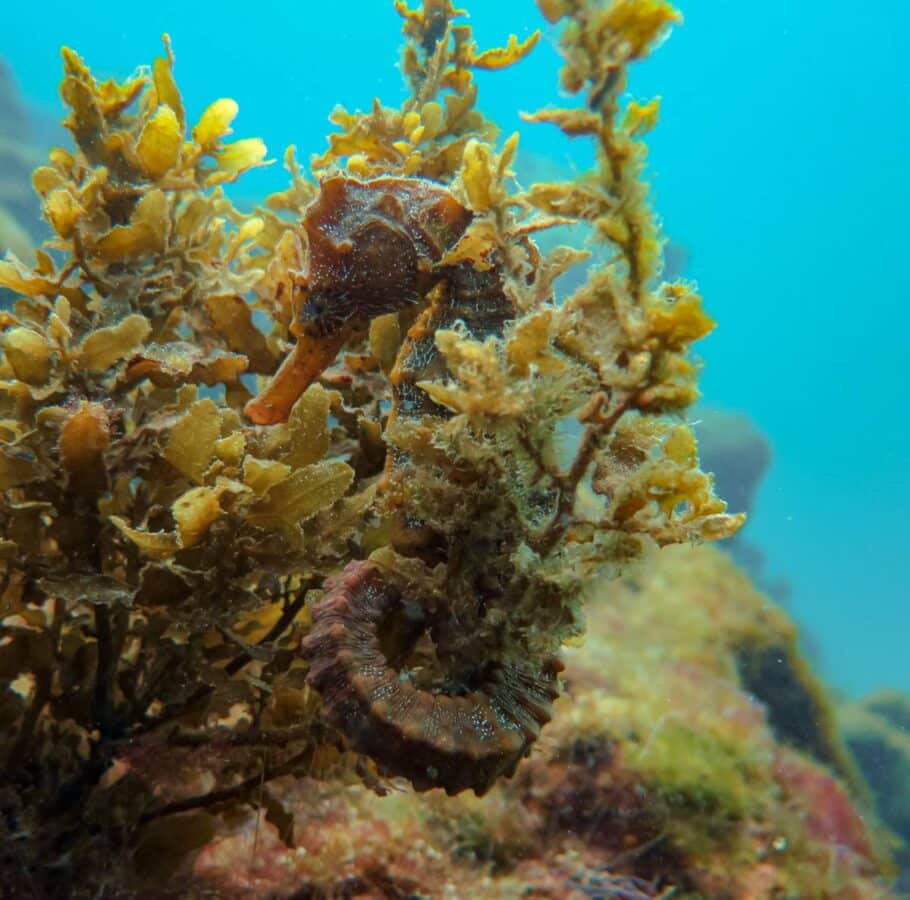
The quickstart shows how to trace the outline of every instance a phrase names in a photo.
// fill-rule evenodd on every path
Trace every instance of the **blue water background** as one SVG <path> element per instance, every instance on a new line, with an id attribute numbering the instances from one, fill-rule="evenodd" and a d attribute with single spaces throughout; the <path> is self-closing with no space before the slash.
<path id="1" fill-rule="evenodd" d="M 720 327 L 703 345 L 705 398 L 713 405 L 746 411 L 773 442 L 775 458 L 748 533 L 766 551 L 768 571 L 791 581 L 792 608 L 820 648 L 821 669 L 833 684 L 851 694 L 890 684 L 910 691 L 910 613 L 906 568 L 910 495 L 907 416 L 910 276 L 907 213 L 910 202 L 910 5 L 892 0 L 811 0 L 732 4 L 727 0 L 692 0 L 682 4 L 687 22 L 633 78 L 632 93 L 664 96 L 662 121 L 651 143 L 656 201 L 670 235 L 689 250 L 688 276 L 696 278 Z M 59 45 L 77 48 L 98 73 L 125 76 L 160 52 L 159 34 L 169 31 L 177 54 L 177 75 L 192 117 L 218 96 L 232 96 L 241 103 L 236 136 L 263 136 L 278 159 L 286 144 L 297 144 L 302 159 L 323 148 L 327 114 L 337 102 L 364 109 L 376 95 L 395 105 L 404 95 L 397 66 L 399 18 L 385 1 L 197 4 L 167 0 L 144 5 L 95 0 L 83 3 L 5 4 L 0 51 L 12 63 L 27 98 L 58 115 Z M 481 106 L 509 132 L 519 126 L 517 112 L 558 101 L 553 35 L 530 0 L 470 2 L 477 38 L 484 47 L 544 26 L 546 37 L 530 59 L 508 72 L 482 77 Z M 566 161 L 568 145 L 553 128 L 526 126 L 522 148 Z M 284 183 L 284 172 L 279 165 L 245 179 L 251 196 Z"/>

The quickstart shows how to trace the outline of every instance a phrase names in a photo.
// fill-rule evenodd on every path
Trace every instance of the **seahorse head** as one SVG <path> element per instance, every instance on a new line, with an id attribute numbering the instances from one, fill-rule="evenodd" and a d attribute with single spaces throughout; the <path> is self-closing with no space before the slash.
<path id="1" fill-rule="evenodd" d="M 387 177 L 364 181 L 337 174 L 322 181 L 317 199 L 308 207 L 303 222 L 309 244 L 307 296 L 300 311 L 298 325 L 301 333 L 315 336 L 331 334 L 353 319 L 368 320 L 419 301 L 433 284 L 432 266 L 457 242 L 471 221 L 471 214 L 444 186 L 425 179 Z"/>

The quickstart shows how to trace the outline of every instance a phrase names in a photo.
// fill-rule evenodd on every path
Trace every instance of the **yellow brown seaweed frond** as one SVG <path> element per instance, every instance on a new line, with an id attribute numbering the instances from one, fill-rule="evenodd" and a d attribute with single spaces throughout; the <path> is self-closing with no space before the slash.
<path id="1" fill-rule="evenodd" d="M 456 174 L 467 145 L 473 138 L 492 139 L 498 129 L 476 109 L 477 91 L 472 69 L 501 69 L 518 62 L 532 50 L 540 35 L 536 32 L 522 43 L 512 34 L 506 47 L 478 51 L 469 25 L 455 23 L 464 12 L 454 7 L 450 0 L 425 0 L 419 10 L 410 9 L 403 0 L 396 0 L 395 7 L 404 20 L 405 47 L 402 68 L 412 91 L 399 110 L 383 106 L 376 100 L 370 113 L 350 113 L 339 105 L 330 118 L 342 131 L 329 135 L 330 150 L 312 161 L 317 174 L 343 162 L 348 173 L 361 177 L 394 174 L 423 176 L 446 182 Z"/>
<path id="2" fill-rule="evenodd" d="M 100 83 L 74 51 L 64 50 L 64 92 L 75 149 L 55 148 L 33 179 L 54 234 L 32 268 L 10 253 L 0 264 L 0 285 L 16 296 L 3 313 L 0 364 L 0 526 L 2 537 L 0 608 L 4 791 L 12 784 L 18 828 L 37 836 L 12 862 L 14 872 L 45 864 L 41 848 L 72 828 L 67 815 L 83 815 L 104 830 L 107 805 L 44 817 L 71 781 L 90 792 L 113 757 L 115 741 L 208 725 L 213 737 L 285 720 L 291 708 L 312 716 L 292 653 L 264 674 L 264 652 L 246 655 L 248 635 L 268 638 L 270 653 L 293 645 L 313 571 L 331 569 L 366 516 L 372 488 L 351 489 L 355 471 L 339 454 L 328 410 L 342 399 L 317 384 L 299 400 L 287 424 L 264 433 L 246 425 L 239 413 L 248 398 L 245 373 L 275 371 L 290 318 L 271 292 L 280 279 L 273 262 L 292 256 L 293 229 L 271 212 L 243 215 L 225 197 L 221 186 L 264 161 L 265 147 L 258 138 L 227 142 L 237 104 L 216 99 L 190 127 L 173 75 L 168 41 L 148 76 Z M 139 828 L 138 811 L 154 801 L 150 782 L 130 779 L 131 829 Z M 91 842 L 63 851 L 106 873 L 110 867 Z M 298 179 L 274 204 L 299 202 L 307 187 Z M 313 746 L 319 725 L 304 731 L 298 753 Z M 256 290 L 270 297 L 254 321 Z M 39 786 L 28 775 L 36 765 L 45 773 Z M 5 688 L 13 681 L 29 687 L 18 694 Z M 96 796 L 114 797 L 105 785 Z"/>
<path id="3" fill-rule="evenodd" d="M 477 462 L 508 453 L 517 471 L 531 480 L 520 490 L 558 498 L 548 522 L 528 535 L 528 546 L 541 555 L 589 552 L 591 559 L 609 562 L 613 545 L 621 562 L 630 551 L 632 535 L 664 543 L 730 536 L 742 523 L 743 515 L 726 515 L 724 503 L 714 496 L 711 477 L 699 470 L 694 437 L 686 425 L 663 418 L 683 413 L 697 399 L 697 367 L 689 355 L 691 345 L 711 331 L 714 323 L 702 310 L 701 299 L 688 284 L 658 284 L 661 239 L 644 178 L 646 152 L 642 138 L 656 121 L 657 104 L 620 104 L 629 64 L 643 56 L 677 15 L 667 3 L 541 4 L 549 19 L 570 18 L 562 34 L 565 86 L 586 93 L 587 108 L 545 110 L 527 119 L 556 123 L 572 138 L 583 134 L 594 139 L 598 166 L 578 180 L 537 184 L 513 198 L 501 181 L 515 147 L 509 141 L 501 158 L 480 142 L 467 149 L 459 180 L 476 219 L 451 258 L 470 258 L 476 267 L 495 257 L 505 262 L 505 288 L 524 315 L 516 320 L 503 341 L 479 341 L 462 330 L 439 332 L 436 343 L 447 362 L 449 379 L 420 386 L 457 416 L 435 440 Z M 554 276 L 583 257 L 569 248 L 558 248 L 538 265 L 533 279 L 516 261 L 522 235 L 568 220 L 590 222 L 596 239 L 609 245 L 608 264 L 591 268 L 587 282 L 567 298 L 555 302 L 550 290 Z M 561 469 L 556 437 L 566 430 L 577 435 L 572 459 Z M 600 495 L 600 504 L 577 505 L 580 490 Z"/>
<path id="4" fill-rule="evenodd" d="M 238 105 L 221 97 L 191 125 L 175 80 L 170 43 L 148 74 L 100 83 L 74 51 L 64 50 L 63 93 L 75 149 L 55 149 L 33 178 L 54 236 L 31 268 L 13 255 L 0 262 L 0 284 L 17 298 L 0 316 L 0 567 L 0 652 L 2 755 L 13 797 L 8 813 L 52 843 L 80 830 L 81 806 L 55 807 L 74 782 L 85 793 L 90 834 L 106 834 L 112 808 L 131 847 L 155 836 L 158 820 L 195 809 L 200 838 L 226 821 L 208 807 L 247 802 L 251 790 L 286 775 L 361 780 L 382 791 L 385 777 L 404 774 L 418 786 L 484 790 L 518 765 L 552 713 L 562 644 L 582 632 L 583 583 L 643 555 L 648 546 L 728 536 L 742 523 L 715 496 L 687 426 L 678 420 L 698 394 L 690 347 L 713 327 L 692 287 L 658 284 L 660 234 L 648 202 L 642 137 L 656 120 L 657 105 L 619 104 L 629 63 L 644 56 L 676 14 L 664 2 L 541 3 L 550 20 L 569 19 L 563 32 L 567 88 L 586 91 L 586 108 L 544 111 L 531 118 L 595 140 L 598 166 L 582 179 L 514 187 L 517 134 L 494 147 L 495 127 L 478 111 L 474 69 L 497 69 L 523 59 L 538 38 L 480 52 L 450 0 L 426 0 L 418 11 L 396 2 L 405 31 L 404 69 L 412 94 L 399 110 L 376 103 L 368 114 L 336 110 L 329 150 L 311 163 L 319 185 L 310 182 L 288 150 L 289 186 L 251 215 L 234 208 L 223 187 L 267 159 L 259 138 L 229 140 Z M 583 249 L 561 246 L 542 256 L 532 236 L 567 221 L 587 221 L 611 254 L 570 297 L 555 293 L 557 276 L 588 257 Z M 485 749 L 489 715 L 511 743 L 482 771 L 489 754 L 449 754 L 446 775 L 420 759 L 443 759 L 473 694 L 491 691 L 468 747 Z M 421 706 L 390 716 L 370 684 L 377 670 L 407 684 Z M 358 622 L 344 584 L 372 585 L 380 577 L 389 614 Z M 275 378 L 281 407 L 272 418 L 249 415 L 254 376 Z M 102 863 L 106 844 L 88 841 L 60 853 L 86 870 Z M 162 768 L 179 756 L 197 793 Z M 15 864 L 34 871 L 43 845 L 38 841 Z M 373 640 L 383 663 L 357 669 Z M 406 767 L 388 747 L 417 748 Z M 352 698 L 367 707 L 361 718 L 339 705 Z M 35 765 L 52 774 L 40 785 L 29 779 Z M 379 729 L 357 739 L 351 721 Z M 334 580 L 353 566 L 367 578 Z"/>

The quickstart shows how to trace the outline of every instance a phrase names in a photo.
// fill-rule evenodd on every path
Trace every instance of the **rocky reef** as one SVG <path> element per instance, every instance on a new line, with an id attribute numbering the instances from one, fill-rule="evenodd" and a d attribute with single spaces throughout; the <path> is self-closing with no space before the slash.
<path id="1" fill-rule="evenodd" d="M 565 651 L 565 689 L 537 746 L 512 779 L 500 781 L 482 798 L 394 790 L 383 798 L 359 785 L 330 784 L 313 777 L 279 779 L 271 788 L 280 802 L 238 818 L 177 867 L 157 870 L 201 891 L 204 886 L 225 897 L 294 896 L 582 898 L 887 898 L 887 835 L 877 828 L 840 738 L 831 727 L 831 705 L 795 650 L 795 629 L 784 613 L 757 592 L 727 556 L 709 548 L 670 547 L 617 581 L 595 584 L 586 598 L 588 628 L 584 644 Z M 771 646 L 795 673 L 789 692 L 760 699 L 746 688 L 741 677 L 743 657 L 762 657 Z M 823 722 L 808 742 L 787 724 L 797 718 L 806 727 Z M 161 837 L 156 846 L 174 866 L 177 840 Z"/>
<path id="2" fill-rule="evenodd" d="M 883 822 L 894 833 L 894 855 L 899 868 L 898 887 L 903 896 L 910 896 L 910 696 L 894 691 L 881 691 L 857 701 L 843 704 L 839 711 L 840 722 L 847 744 L 871 789 L 877 810 Z"/>
<path id="3" fill-rule="evenodd" d="M 478 108 L 475 72 L 521 63 L 539 36 L 480 51 L 450 0 L 426 0 L 418 10 L 394 3 L 404 23 L 403 69 L 411 90 L 402 107 L 334 112 L 328 151 L 311 160 L 311 181 L 288 150 L 289 186 L 249 214 L 234 208 L 224 187 L 269 159 L 259 138 L 230 140 L 237 104 L 220 98 L 191 121 L 175 79 L 172 48 L 128 80 L 99 82 L 77 53 L 65 47 L 62 93 L 74 147 L 54 149 L 32 179 L 52 234 L 31 268 L 13 252 L 0 263 L 0 285 L 16 296 L 0 322 L 0 566 L 0 876 L 15 894 L 34 897 L 203 895 L 442 896 L 456 858 L 469 861 L 478 892 L 502 870 L 515 886 L 540 877 L 544 896 L 653 896 L 676 890 L 745 897 L 754 878 L 791 897 L 800 865 L 832 896 L 874 896 L 877 854 L 847 792 L 853 773 L 831 730 L 804 728 L 800 716 L 828 721 L 786 627 L 765 612 L 737 630 L 692 606 L 711 621 L 695 644 L 714 661 L 668 666 L 659 604 L 633 581 L 609 587 L 630 566 L 670 596 L 657 548 L 730 537 L 743 522 L 716 497 L 684 415 L 698 395 L 691 345 L 713 328 L 691 284 L 660 281 L 661 236 L 647 197 L 645 136 L 657 121 L 658 102 L 625 101 L 628 73 L 679 17 L 665 0 L 539 0 L 544 16 L 561 30 L 564 88 L 583 102 L 526 117 L 593 143 L 597 165 L 579 179 L 517 186 L 511 174 L 519 136 L 502 140 Z M 605 260 L 565 297 L 553 283 L 588 253 L 565 245 L 541 254 L 534 236 L 578 221 L 587 225 Z M 565 671 L 566 649 L 581 637 L 588 618 L 609 623 L 611 658 Z M 395 815 L 414 817 L 439 839 L 377 826 Z M 410 874 L 391 873 L 389 838 L 407 842 Z M 528 825 L 531 856 L 509 847 L 512 816 Z M 586 821 L 601 856 L 566 836 Z M 298 840 L 316 820 L 325 845 Z M 700 698 L 730 698 L 696 717 Z M 713 562 L 697 575 L 709 590 Z"/>

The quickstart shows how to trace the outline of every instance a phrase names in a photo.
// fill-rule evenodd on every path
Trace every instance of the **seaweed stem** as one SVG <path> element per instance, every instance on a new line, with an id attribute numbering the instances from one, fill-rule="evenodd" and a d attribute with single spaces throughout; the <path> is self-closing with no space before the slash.
<path id="1" fill-rule="evenodd" d="M 110 736 L 113 724 L 113 684 L 117 658 L 114 648 L 110 611 L 105 604 L 94 604 L 94 610 L 97 644 L 97 653 L 96 674 L 93 695 L 93 718 L 103 738 Z"/>
<path id="2" fill-rule="evenodd" d="M 549 554 L 564 534 L 571 523 L 578 488 L 593 461 L 601 437 L 612 430 L 631 405 L 632 396 L 625 397 L 608 417 L 602 419 L 600 414 L 607 401 L 607 395 L 602 391 L 593 397 L 578 417 L 580 422 L 587 423 L 576 455 L 568 471 L 560 477 L 560 496 L 557 510 L 550 522 L 541 533 L 531 541 L 532 550 L 542 556 Z"/>
<path id="3" fill-rule="evenodd" d="M 229 787 L 173 801 L 143 814 L 139 819 L 139 824 L 143 825 L 159 818 L 234 800 L 241 798 L 248 792 L 276 778 L 289 774 L 302 765 L 312 760 L 313 748 L 309 747 L 278 765 L 270 768 L 265 767 L 257 774 Z"/>
<path id="4" fill-rule="evenodd" d="M 293 600 L 285 604 L 280 617 L 256 646 L 261 647 L 270 644 L 279 638 L 290 626 L 306 602 L 307 594 L 310 589 L 316 586 L 317 582 L 316 578 L 310 578 L 301 586 L 297 595 Z M 234 675 L 252 660 L 252 655 L 245 650 L 228 663 L 225 668 L 225 672 L 230 675 Z"/>
<path id="5" fill-rule="evenodd" d="M 217 734 L 205 729 L 181 729 L 169 736 L 169 742 L 179 746 L 198 746 L 222 742 L 231 747 L 242 746 L 284 746 L 297 740 L 313 736 L 313 723 L 309 722 L 285 728 L 267 729 L 254 729 L 244 732 L 226 732 L 222 738 L 221 732 Z"/>

